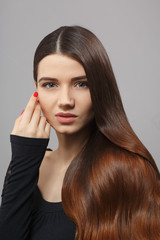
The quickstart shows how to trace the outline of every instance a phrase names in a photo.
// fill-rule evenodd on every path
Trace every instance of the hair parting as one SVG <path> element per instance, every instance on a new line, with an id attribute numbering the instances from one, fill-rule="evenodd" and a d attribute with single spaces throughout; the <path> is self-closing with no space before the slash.
<path id="1" fill-rule="evenodd" d="M 62 188 L 62 201 L 64 210 L 66 214 L 76 225 L 76 233 L 75 240 L 132 240 L 160 240 L 160 173 L 154 160 L 149 152 L 136 135 L 130 125 L 123 107 L 122 102 L 116 81 L 109 58 L 103 46 L 99 40 L 91 31 L 79 26 L 63 26 L 46 36 L 40 43 L 35 53 L 34 62 L 34 80 L 37 81 L 38 63 L 46 56 L 52 54 L 63 54 L 75 59 L 84 67 L 88 81 L 93 106 L 95 117 L 93 121 L 92 130 L 88 140 L 84 146 L 71 163 L 66 172 Z"/>

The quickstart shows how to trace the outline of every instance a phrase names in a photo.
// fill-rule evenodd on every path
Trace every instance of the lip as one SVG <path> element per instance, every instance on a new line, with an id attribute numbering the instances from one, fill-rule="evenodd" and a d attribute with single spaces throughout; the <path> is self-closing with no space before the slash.
<path id="1" fill-rule="evenodd" d="M 66 117 L 62 116 L 57 115 L 56 117 L 60 123 L 70 123 L 74 121 L 76 121 L 74 120 L 78 117 L 76 116 L 67 117 L 65 116 Z"/>
<path id="2" fill-rule="evenodd" d="M 62 117 L 77 117 L 77 115 L 69 113 L 66 113 L 60 112 L 56 114 L 56 118 L 57 116 Z"/>

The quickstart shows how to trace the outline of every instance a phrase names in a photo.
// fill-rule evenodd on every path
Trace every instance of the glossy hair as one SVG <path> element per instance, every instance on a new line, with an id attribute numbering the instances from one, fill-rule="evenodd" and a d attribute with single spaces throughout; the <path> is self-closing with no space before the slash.
<path id="1" fill-rule="evenodd" d="M 151 155 L 135 134 L 128 121 L 125 113 L 116 81 L 108 56 L 103 46 L 97 37 L 90 31 L 80 26 L 62 26 L 45 37 L 40 43 L 35 53 L 34 62 L 34 80 L 37 81 L 38 63 L 46 56 L 52 54 L 61 54 L 69 56 L 78 61 L 84 68 L 88 81 L 95 117 L 93 121 L 93 128 L 90 137 L 85 145 L 71 163 L 65 174 L 62 190 L 62 201 L 64 210 L 66 214 L 76 225 L 76 240 L 160 240 L 160 174 L 155 162 Z"/>

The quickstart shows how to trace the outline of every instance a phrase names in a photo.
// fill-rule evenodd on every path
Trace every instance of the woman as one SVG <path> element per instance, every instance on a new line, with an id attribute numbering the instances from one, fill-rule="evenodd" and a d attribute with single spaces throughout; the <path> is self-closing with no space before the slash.
<path id="1" fill-rule="evenodd" d="M 160 239 L 160 174 L 155 162 L 150 154 L 135 134 L 130 126 L 126 116 L 112 68 L 106 52 L 101 43 L 93 33 L 81 26 L 63 26 L 46 36 L 40 43 L 35 53 L 34 62 L 34 76 L 36 92 L 30 99 L 23 113 L 16 121 L 11 135 L 12 157 L 3 190 L 0 217 L 0 239 L 16 239 L 51 240 L 55 239 L 102 240 L 129 240 L 156 240 Z M 50 127 L 54 127 L 59 143 L 58 147 L 54 152 L 47 148 L 50 135 Z M 44 116 L 40 116 L 42 111 Z"/>

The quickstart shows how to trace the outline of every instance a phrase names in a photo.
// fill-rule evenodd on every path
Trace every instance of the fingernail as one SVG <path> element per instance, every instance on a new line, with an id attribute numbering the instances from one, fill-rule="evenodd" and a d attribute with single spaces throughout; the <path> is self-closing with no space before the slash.
<path id="1" fill-rule="evenodd" d="M 35 97 L 38 97 L 38 92 L 36 92 L 32 95 Z"/>
<path id="2" fill-rule="evenodd" d="M 21 114 L 21 116 L 24 112 L 24 109 Z"/>
<path id="3" fill-rule="evenodd" d="M 36 101 L 39 103 L 39 100 Z"/>

